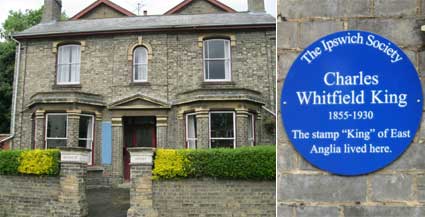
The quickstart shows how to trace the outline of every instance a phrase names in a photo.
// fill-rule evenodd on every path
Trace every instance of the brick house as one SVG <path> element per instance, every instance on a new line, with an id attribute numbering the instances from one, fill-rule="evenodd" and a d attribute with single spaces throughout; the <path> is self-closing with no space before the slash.
<path id="1" fill-rule="evenodd" d="M 275 143 L 274 126 L 275 98 L 275 19 L 264 11 L 264 2 L 259 0 L 249 0 L 249 12 L 238 12 L 216 0 L 186 0 L 168 11 L 164 15 L 138 16 L 107 0 L 98 0 L 67 21 L 60 21 L 61 0 L 45 0 L 42 23 L 15 35 L 18 45 L 16 61 L 14 103 L 12 127 L 12 148 L 17 149 L 31 148 L 80 147 L 91 149 L 90 165 L 93 171 L 97 169 L 117 183 L 129 178 L 129 160 L 128 147 L 185 148 L 199 148 L 236 147 Z"/>

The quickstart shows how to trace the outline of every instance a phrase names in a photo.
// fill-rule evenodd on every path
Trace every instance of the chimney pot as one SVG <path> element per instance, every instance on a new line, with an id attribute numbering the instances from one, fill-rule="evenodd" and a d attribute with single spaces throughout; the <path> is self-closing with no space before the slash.
<path id="1" fill-rule="evenodd" d="M 265 12 L 265 5 L 264 0 L 248 0 L 248 11 L 253 12 Z"/>
<path id="2" fill-rule="evenodd" d="M 62 4 L 61 0 L 44 0 L 44 6 L 42 20 L 41 22 L 43 23 L 54 22 L 59 21 L 61 17 L 61 12 Z"/>

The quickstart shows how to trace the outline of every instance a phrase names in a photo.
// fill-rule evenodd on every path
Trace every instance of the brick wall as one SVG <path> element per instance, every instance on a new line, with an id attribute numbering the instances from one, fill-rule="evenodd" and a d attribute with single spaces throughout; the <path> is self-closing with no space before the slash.
<path id="1" fill-rule="evenodd" d="M 275 216 L 275 182 L 236 181 L 232 181 L 205 179 L 198 180 L 196 179 L 188 179 L 190 180 L 168 181 L 154 181 L 153 186 L 153 196 L 154 208 L 156 208 L 160 217 L 201 216 L 251 216 L 256 217 L 260 216 L 269 217 Z"/>
<path id="2" fill-rule="evenodd" d="M 298 155 L 291 146 L 279 119 L 278 124 L 278 168 L 277 189 L 278 217 L 361 217 L 365 216 L 376 217 L 402 217 L 425 216 L 425 162 L 422 158 L 425 154 L 424 123 L 421 127 L 409 149 L 394 163 L 388 167 L 375 173 L 363 176 L 350 178 L 331 175 L 313 168 Z M 296 57 L 307 45 L 320 37 L 336 31 L 352 29 L 366 30 L 377 33 L 393 41 L 403 48 L 417 68 L 421 77 L 425 61 L 423 49 L 424 41 L 424 35 L 420 30 L 421 25 L 425 24 L 425 0 L 407 0 L 403 1 L 391 0 L 325 0 L 321 1 L 305 0 L 278 0 L 278 7 L 278 83 L 278 93 L 280 93 L 287 71 Z"/>
<path id="3" fill-rule="evenodd" d="M 59 177 L 53 177 L 10 176 L 0 176 L 0 216 L 30 216 L 35 217 L 54 216 L 54 208 L 57 206 L 60 187 Z"/>
<path id="4" fill-rule="evenodd" d="M 74 217 L 87 216 L 88 208 L 85 191 L 86 187 L 86 179 L 87 173 L 86 168 L 86 164 L 76 163 L 68 163 L 62 162 L 61 167 L 60 176 L 56 177 L 20 175 L 14 176 L 10 176 L 0 175 L 0 216 L 5 217 L 11 216 L 16 217 Z"/>

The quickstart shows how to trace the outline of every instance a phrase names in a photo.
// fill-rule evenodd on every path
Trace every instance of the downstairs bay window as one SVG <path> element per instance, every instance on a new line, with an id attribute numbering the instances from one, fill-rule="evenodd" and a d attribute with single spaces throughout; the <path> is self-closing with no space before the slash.
<path id="1" fill-rule="evenodd" d="M 210 148 L 235 148 L 235 113 L 231 111 L 219 111 L 215 112 L 209 112 L 209 138 L 210 138 L 209 142 Z"/>

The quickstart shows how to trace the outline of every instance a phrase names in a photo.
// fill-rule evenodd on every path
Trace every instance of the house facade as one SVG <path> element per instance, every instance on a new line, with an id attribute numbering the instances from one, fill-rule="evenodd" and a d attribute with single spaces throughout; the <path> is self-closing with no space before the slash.
<path id="1" fill-rule="evenodd" d="M 137 16 L 107 0 L 97 1 L 67 21 L 60 21 L 61 0 L 45 0 L 43 19 L 41 24 L 14 35 L 20 47 L 17 51 L 15 79 L 13 140 L 11 145 L 12 149 L 72 147 L 83 147 L 91 150 L 90 165 L 93 170 L 101 170 L 105 176 L 112 177 L 115 184 L 129 178 L 129 147 L 180 148 L 232 148 L 275 143 L 274 125 L 275 99 L 275 19 L 264 11 L 264 1 L 249 0 L 249 12 L 238 12 L 216 0 L 186 0 L 163 15 Z"/>

